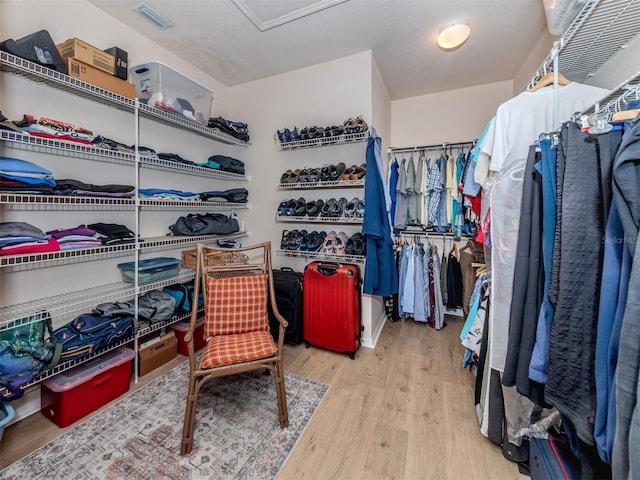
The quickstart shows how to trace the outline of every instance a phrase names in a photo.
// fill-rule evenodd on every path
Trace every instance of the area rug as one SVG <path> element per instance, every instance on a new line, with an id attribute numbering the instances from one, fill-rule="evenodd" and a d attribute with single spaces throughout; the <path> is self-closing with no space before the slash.
<path id="1" fill-rule="evenodd" d="M 272 479 L 276 477 L 328 390 L 327 385 L 287 372 L 285 376 L 289 418 L 289 428 L 280 429 L 273 376 L 257 372 L 221 378 L 210 382 L 203 387 L 197 411 L 193 451 L 188 455 L 180 457 L 180 450 L 189 364 L 185 361 L 170 371 L 125 397 L 93 417 L 69 430 L 59 437 L 0 472 L 0 479 L 133 479 L 137 480 L 228 479 Z"/>

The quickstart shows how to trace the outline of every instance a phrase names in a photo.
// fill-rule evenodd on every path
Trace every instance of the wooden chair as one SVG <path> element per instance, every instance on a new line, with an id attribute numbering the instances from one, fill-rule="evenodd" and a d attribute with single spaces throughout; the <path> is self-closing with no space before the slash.
<path id="1" fill-rule="evenodd" d="M 194 298 L 198 298 L 199 292 L 204 291 L 205 313 L 204 334 L 207 341 L 200 360 L 196 358 L 193 338 L 198 312 L 197 301 L 193 302 L 190 325 L 185 337 L 188 350 L 190 372 L 182 439 L 181 456 L 192 450 L 196 410 L 200 390 L 205 383 L 215 378 L 255 370 L 266 369 L 274 375 L 281 428 L 289 427 L 282 356 L 284 334 L 287 323 L 277 309 L 271 263 L 271 242 L 266 242 L 241 248 L 225 249 L 202 244 L 197 244 L 196 274 Z M 276 343 L 270 333 L 267 306 L 268 301 L 279 323 L 278 339 Z"/>

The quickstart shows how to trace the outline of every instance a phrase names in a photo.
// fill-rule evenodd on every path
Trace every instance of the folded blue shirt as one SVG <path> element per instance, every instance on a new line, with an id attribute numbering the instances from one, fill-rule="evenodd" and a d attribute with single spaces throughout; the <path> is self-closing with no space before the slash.
<path id="1" fill-rule="evenodd" d="M 41 174 L 45 176 L 53 176 L 52 172 L 34 163 L 15 158 L 0 156 L 0 171 L 7 173 L 19 174 L 20 173 L 32 173 Z"/>

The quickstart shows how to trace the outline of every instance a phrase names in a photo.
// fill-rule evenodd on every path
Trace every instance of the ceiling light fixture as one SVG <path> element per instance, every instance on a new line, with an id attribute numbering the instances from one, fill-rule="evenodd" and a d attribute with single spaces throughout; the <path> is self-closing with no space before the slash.
<path id="1" fill-rule="evenodd" d="M 137 13 L 150 21 L 158 28 L 162 30 L 166 29 L 174 25 L 173 23 L 161 14 L 154 10 L 145 3 L 141 3 L 133 9 Z"/>
<path id="2" fill-rule="evenodd" d="M 471 30 L 467 21 L 461 20 L 457 20 L 441 27 L 437 39 L 437 43 L 440 48 L 446 51 L 455 50 L 464 44 L 470 36 Z"/>

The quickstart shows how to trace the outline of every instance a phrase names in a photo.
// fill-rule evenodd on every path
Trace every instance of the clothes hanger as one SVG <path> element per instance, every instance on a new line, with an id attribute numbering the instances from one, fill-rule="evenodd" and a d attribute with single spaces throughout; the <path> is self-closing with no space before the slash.
<path id="1" fill-rule="evenodd" d="M 617 99 L 615 105 L 616 110 L 611 119 L 612 122 L 622 122 L 628 120 L 632 120 L 636 118 L 640 112 L 640 108 L 622 110 L 620 104 L 623 99 L 624 95 L 623 95 Z M 636 100 L 638 100 L 639 94 L 639 86 L 636 86 L 635 91 Z"/>
<path id="2" fill-rule="evenodd" d="M 547 72 L 531 87 L 526 91 L 530 92 L 534 92 L 542 88 L 554 83 L 554 72 Z M 562 73 L 558 73 L 558 85 L 567 85 L 571 83 Z"/>
<path id="3" fill-rule="evenodd" d="M 477 278 L 482 275 L 482 274 L 487 272 L 487 268 L 486 265 L 483 265 L 477 269 L 476 272 L 476 278 Z"/>
<path id="4" fill-rule="evenodd" d="M 457 260 L 458 259 L 459 261 L 459 253 L 457 245 L 453 240 L 452 243 L 452 249 L 450 250 L 450 254 L 454 254 Z"/>

